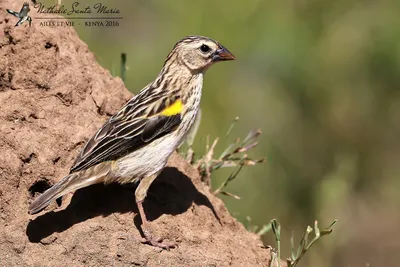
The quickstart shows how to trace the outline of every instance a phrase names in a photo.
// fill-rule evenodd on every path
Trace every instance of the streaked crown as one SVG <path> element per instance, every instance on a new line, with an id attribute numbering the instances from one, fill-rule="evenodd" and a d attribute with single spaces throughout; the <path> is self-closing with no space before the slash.
<path id="1" fill-rule="evenodd" d="M 228 60 L 233 60 L 236 58 L 227 49 L 218 42 L 208 37 L 200 36 L 187 36 L 176 43 L 174 47 L 168 56 L 166 60 L 165 65 L 172 61 L 178 61 L 182 63 L 192 71 L 202 72 L 206 70 L 211 65 L 216 62 Z"/>

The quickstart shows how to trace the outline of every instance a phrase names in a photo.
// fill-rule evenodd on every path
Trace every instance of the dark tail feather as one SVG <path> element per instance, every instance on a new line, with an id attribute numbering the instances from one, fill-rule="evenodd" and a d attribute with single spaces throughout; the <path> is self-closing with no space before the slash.
<path id="1" fill-rule="evenodd" d="M 34 201 L 29 207 L 29 214 L 34 214 L 39 212 L 45 208 L 54 200 L 62 196 L 67 193 L 69 193 L 65 191 L 78 176 L 77 174 L 70 174 L 62 179 L 62 180 L 50 188 L 41 195 L 36 199 Z"/>
<path id="2" fill-rule="evenodd" d="M 51 202 L 68 193 L 79 189 L 85 187 L 102 182 L 104 182 L 104 177 L 109 173 L 112 166 L 112 162 L 107 162 L 96 165 L 94 168 L 90 168 L 84 171 L 73 173 L 63 178 L 62 180 L 46 191 L 36 199 L 34 201 L 29 207 L 29 214 L 34 214 L 39 212 L 43 209 L 47 207 Z"/>

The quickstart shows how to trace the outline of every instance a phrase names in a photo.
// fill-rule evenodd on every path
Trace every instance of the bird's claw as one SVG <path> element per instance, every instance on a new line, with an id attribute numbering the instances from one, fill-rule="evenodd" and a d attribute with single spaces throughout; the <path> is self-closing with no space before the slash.
<path id="1" fill-rule="evenodd" d="M 147 229 L 143 229 L 143 225 L 142 228 L 144 236 L 141 241 L 143 243 L 149 244 L 155 247 L 158 247 L 163 249 L 168 250 L 172 248 L 176 248 L 178 247 L 176 243 L 175 242 L 166 240 L 160 237 L 157 237 L 153 235 L 151 231 Z"/>

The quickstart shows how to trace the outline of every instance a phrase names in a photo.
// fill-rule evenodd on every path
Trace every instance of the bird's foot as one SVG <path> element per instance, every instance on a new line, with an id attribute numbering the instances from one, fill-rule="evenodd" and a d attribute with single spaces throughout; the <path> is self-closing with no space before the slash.
<path id="1" fill-rule="evenodd" d="M 142 225 L 142 229 L 144 236 L 144 238 L 140 241 L 143 243 L 149 244 L 155 247 L 157 247 L 168 250 L 172 248 L 176 248 L 177 246 L 177 244 L 175 242 L 163 239 L 163 238 L 155 236 L 150 228 L 150 227 L 149 223 L 147 223 Z"/>

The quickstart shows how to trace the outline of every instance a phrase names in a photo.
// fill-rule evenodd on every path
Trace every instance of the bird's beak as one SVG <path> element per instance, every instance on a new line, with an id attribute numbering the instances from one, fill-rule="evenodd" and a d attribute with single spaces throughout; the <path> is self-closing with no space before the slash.
<path id="1" fill-rule="evenodd" d="M 219 49 L 217 49 L 213 55 L 213 61 L 215 62 L 220 61 L 235 60 L 235 56 L 224 47 L 221 45 L 219 45 Z"/>

